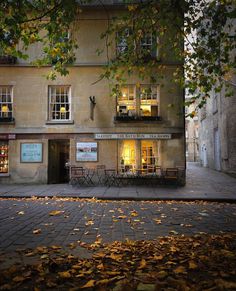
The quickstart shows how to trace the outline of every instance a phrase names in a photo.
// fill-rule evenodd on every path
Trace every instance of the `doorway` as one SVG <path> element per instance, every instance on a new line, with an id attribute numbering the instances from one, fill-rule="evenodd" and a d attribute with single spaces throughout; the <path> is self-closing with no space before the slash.
<path id="1" fill-rule="evenodd" d="M 69 161 L 69 152 L 70 144 L 69 140 L 49 140 L 48 149 L 48 184 L 65 183 L 69 182 L 68 169 L 64 166 L 67 164 L 65 163 Z"/>

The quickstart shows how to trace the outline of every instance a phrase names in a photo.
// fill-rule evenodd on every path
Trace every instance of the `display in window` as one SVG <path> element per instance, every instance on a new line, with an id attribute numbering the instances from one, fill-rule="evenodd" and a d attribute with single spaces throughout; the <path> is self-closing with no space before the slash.
<path id="1" fill-rule="evenodd" d="M 120 166 L 121 172 L 126 173 L 132 173 L 135 171 L 136 167 L 136 163 L 135 146 L 135 141 L 127 140 L 126 140 L 122 142 L 120 152 Z"/>
<path id="2" fill-rule="evenodd" d="M 8 164 L 9 166 L 8 153 L 8 143 L 6 142 L 1 142 L 0 140 L 0 174 L 4 174 L 8 173 L 9 169 L 9 168 Z"/>
<path id="3" fill-rule="evenodd" d="M 155 172 L 155 170 L 158 165 L 158 142 L 154 141 L 142 141 L 141 145 L 142 149 L 142 154 L 141 158 L 142 164 L 142 169 L 147 171 L 148 172 Z"/>

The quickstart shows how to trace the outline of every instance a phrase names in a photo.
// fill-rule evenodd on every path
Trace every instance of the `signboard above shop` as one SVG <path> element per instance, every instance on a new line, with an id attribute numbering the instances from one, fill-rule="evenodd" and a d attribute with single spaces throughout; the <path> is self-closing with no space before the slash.
<path id="1" fill-rule="evenodd" d="M 101 134 L 95 134 L 95 139 L 108 139 L 106 140 L 113 139 L 171 139 L 171 134 L 157 134 L 153 133 L 149 134 L 139 133 L 110 133 L 103 133 Z"/>

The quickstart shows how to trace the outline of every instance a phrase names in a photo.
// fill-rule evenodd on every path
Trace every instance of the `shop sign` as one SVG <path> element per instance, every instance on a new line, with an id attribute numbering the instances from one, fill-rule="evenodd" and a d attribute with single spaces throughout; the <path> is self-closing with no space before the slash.
<path id="1" fill-rule="evenodd" d="M 0 134 L 0 140 L 15 140 L 16 139 L 16 135 L 14 134 Z"/>
<path id="2" fill-rule="evenodd" d="M 43 158 L 43 149 L 42 151 L 43 146 L 42 143 L 21 143 L 21 162 L 24 163 L 37 163 L 42 162 Z"/>
<path id="3" fill-rule="evenodd" d="M 105 134 L 95 134 L 95 139 L 171 139 L 171 134 L 154 134 L 156 133 L 151 134 L 147 134 L 141 133 L 142 134 L 130 133 L 115 133 L 109 134 L 103 133 Z"/>
<path id="4" fill-rule="evenodd" d="M 77 142 L 76 145 L 76 161 L 87 162 L 93 161 L 97 161 L 97 156 L 98 151 L 97 146 L 97 142 Z"/>

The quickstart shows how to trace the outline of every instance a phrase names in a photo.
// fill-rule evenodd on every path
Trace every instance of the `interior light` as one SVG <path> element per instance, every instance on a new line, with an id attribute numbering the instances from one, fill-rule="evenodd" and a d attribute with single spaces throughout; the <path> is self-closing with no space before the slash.
<path id="1" fill-rule="evenodd" d="M 9 110 L 7 105 L 3 105 L 5 106 L 2 106 L 2 111 L 3 113 L 7 113 Z"/>
<path id="2" fill-rule="evenodd" d="M 65 107 L 61 107 L 60 109 L 60 113 L 66 113 L 66 108 Z"/>

